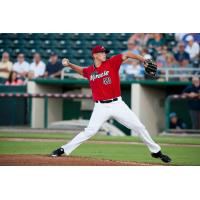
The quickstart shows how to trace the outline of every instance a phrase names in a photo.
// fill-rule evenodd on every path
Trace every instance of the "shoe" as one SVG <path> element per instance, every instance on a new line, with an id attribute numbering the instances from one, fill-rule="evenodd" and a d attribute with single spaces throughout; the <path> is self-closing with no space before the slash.
<path id="1" fill-rule="evenodd" d="M 62 155 L 63 153 L 64 155 L 64 149 L 63 148 L 59 148 L 55 150 L 51 153 L 51 155 L 49 156 L 54 157 L 58 157 Z"/>
<path id="2" fill-rule="evenodd" d="M 172 161 L 170 157 L 166 155 L 162 154 L 162 152 L 160 151 L 157 153 L 151 153 L 151 156 L 155 158 L 160 158 L 164 163 L 168 163 Z"/>

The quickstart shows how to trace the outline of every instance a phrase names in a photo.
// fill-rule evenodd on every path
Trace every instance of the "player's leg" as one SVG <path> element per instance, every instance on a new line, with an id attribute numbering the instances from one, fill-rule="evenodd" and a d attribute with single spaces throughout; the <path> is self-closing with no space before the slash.
<path id="1" fill-rule="evenodd" d="M 67 144 L 62 146 L 61 149 L 63 151 L 64 149 L 64 152 L 62 152 L 68 155 L 76 148 L 82 143 L 87 140 L 91 137 L 97 133 L 103 123 L 109 119 L 110 115 L 110 114 L 108 110 L 105 106 L 99 103 L 96 103 L 87 128 L 85 128 L 85 130 L 81 132 L 76 136 L 68 143 Z"/>
<path id="2" fill-rule="evenodd" d="M 115 105 L 115 109 L 113 109 L 112 114 L 113 112 L 113 117 L 122 124 L 128 128 L 132 130 L 138 134 L 138 135 L 147 146 L 152 153 L 156 153 L 161 150 L 160 146 L 153 141 L 150 135 L 144 126 L 136 115 L 124 102 L 120 100 Z"/>
<path id="3" fill-rule="evenodd" d="M 112 111 L 112 115 L 115 119 L 128 128 L 134 131 L 141 139 L 147 146 L 150 151 L 152 154 L 152 156 L 156 157 L 156 156 L 160 158 L 161 154 L 161 147 L 156 143 L 153 140 L 143 124 L 141 123 L 139 119 L 133 111 L 121 100 L 119 100 L 119 101 L 115 103 Z M 163 158 L 167 161 L 169 160 L 166 158 L 167 159 Z M 163 156 L 165 156 L 164 154 Z"/>

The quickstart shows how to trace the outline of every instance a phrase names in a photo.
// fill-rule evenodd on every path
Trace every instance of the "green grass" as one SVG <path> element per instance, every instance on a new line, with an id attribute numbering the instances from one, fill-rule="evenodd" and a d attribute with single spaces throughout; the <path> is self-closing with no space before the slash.
<path id="1" fill-rule="evenodd" d="M 161 163 L 159 160 L 151 158 L 148 150 L 145 146 L 141 145 L 114 144 L 87 144 L 82 145 L 73 152 L 72 155 L 77 156 L 89 157 L 96 158 L 114 160 L 129 161 L 144 162 L 157 163 Z M 49 154 L 53 150 L 63 144 L 59 142 L 22 142 L 0 141 L 0 154 Z M 166 147 L 166 146 L 162 148 L 164 152 L 166 152 L 172 157 L 173 161 L 172 165 L 200 165 L 200 148 L 196 147 Z"/>
<path id="2" fill-rule="evenodd" d="M 74 136 L 74 134 L 59 133 L 20 133 L 0 132 L 0 138 L 38 138 L 43 139 L 41 138 L 64 139 L 69 140 L 73 138 Z M 177 136 L 156 136 L 152 138 L 157 142 L 160 143 L 179 144 L 200 144 L 200 137 L 196 136 L 197 137 L 185 136 L 181 136 L 183 137 Z M 134 137 L 126 136 L 128 137 L 112 136 L 106 136 L 98 135 L 98 134 L 91 138 L 91 140 L 98 141 L 115 141 L 134 142 L 138 142 L 140 141 L 138 137 Z"/>
<path id="3" fill-rule="evenodd" d="M 84 143 L 71 154 L 73 156 L 79 156 L 96 158 L 113 160 L 128 161 L 144 162 L 151 163 L 155 163 L 162 164 L 159 160 L 151 158 L 148 150 L 146 146 L 142 145 L 134 144 L 135 145 L 127 144 L 100 144 Z M 161 144 L 163 153 L 164 151 L 171 156 L 173 160 L 172 165 L 200 165 L 200 147 L 185 147 L 184 145 L 180 146 L 162 146 L 162 143 L 177 144 L 200 144 L 200 137 L 192 137 L 186 136 L 182 137 L 174 136 L 158 136 L 153 138 L 155 141 Z M 0 141 L 0 154 L 40 154 L 45 155 L 49 154 L 53 150 L 63 144 L 62 142 L 32 142 L 28 141 L 24 142 L 18 141 Z M 0 132 L 0 138 L 56 138 L 70 140 L 74 135 L 70 134 L 58 133 L 6 133 Z M 117 137 L 97 135 L 91 139 L 97 141 L 116 141 L 133 142 L 137 142 L 140 140 L 135 137 Z"/>

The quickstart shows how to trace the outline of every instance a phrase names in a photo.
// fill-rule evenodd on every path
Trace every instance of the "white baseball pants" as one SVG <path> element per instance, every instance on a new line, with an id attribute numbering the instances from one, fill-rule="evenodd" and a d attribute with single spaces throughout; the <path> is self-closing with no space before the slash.
<path id="1" fill-rule="evenodd" d="M 89 123 L 87 127 L 84 131 L 81 132 L 68 143 L 67 144 L 62 146 L 64 150 L 65 154 L 69 155 L 70 153 L 82 143 L 87 140 L 91 137 L 96 134 L 104 122 L 106 122 L 108 119 L 113 118 L 128 128 L 132 130 L 138 135 L 147 146 L 150 151 L 150 152 L 155 153 L 159 152 L 161 149 L 159 145 L 154 142 L 146 129 L 132 110 L 125 104 L 123 100 L 119 96 L 118 100 L 110 103 L 95 103 L 94 109 L 91 116 Z"/>

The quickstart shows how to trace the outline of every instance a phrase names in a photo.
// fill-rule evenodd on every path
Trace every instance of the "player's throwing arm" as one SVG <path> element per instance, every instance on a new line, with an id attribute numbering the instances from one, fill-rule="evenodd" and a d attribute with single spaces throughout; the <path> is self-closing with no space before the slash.
<path id="1" fill-rule="evenodd" d="M 83 75 L 83 68 L 77 65 L 73 64 L 68 60 L 70 59 L 65 58 L 61 60 L 63 61 L 62 62 L 63 66 L 68 67 L 69 67 L 81 75 Z"/>

